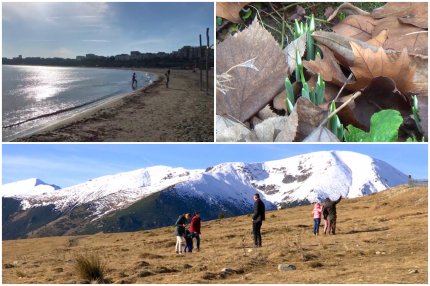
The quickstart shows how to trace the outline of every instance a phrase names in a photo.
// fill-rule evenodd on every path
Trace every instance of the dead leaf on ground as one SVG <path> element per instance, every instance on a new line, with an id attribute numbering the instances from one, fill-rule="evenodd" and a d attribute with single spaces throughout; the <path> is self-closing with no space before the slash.
<path id="1" fill-rule="evenodd" d="M 380 33 L 371 39 L 367 41 L 366 42 L 371 45 L 378 47 L 382 47 L 385 42 L 386 41 L 388 37 L 388 33 L 387 30 L 382 30 Z"/>
<path id="2" fill-rule="evenodd" d="M 381 33 L 382 30 L 387 30 L 387 40 L 384 42 L 383 47 L 385 49 L 389 49 L 397 51 L 401 51 L 403 48 L 407 48 L 408 53 L 424 55 L 427 56 L 428 52 L 428 31 L 422 29 L 411 25 L 403 24 L 395 17 L 389 17 L 377 21 L 374 29 L 371 35 L 374 37 Z"/>
<path id="3" fill-rule="evenodd" d="M 312 133 L 305 138 L 302 142 L 340 142 L 336 135 L 335 135 L 329 130 L 325 127 L 321 126 L 317 128 L 316 128 Z"/>
<path id="4" fill-rule="evenodd" d="M 366 41 L 370 40 L 372 37 L 372 32 L 376 24 L 376 20 L 369 16 L 357 15 L 353 15 L 347 17 L 341 22 L 333 27 L 332 30 L 337 33 L 346 36 L 354 38 L 359 40 Z"/>
<path id="5" fill-rule="evenodd" d="M 284 49 L 284 53 L 286 57 L 286 61 L 289 69 L 289 74 L 291 74 L 296 68 L 296 50 L 298 50 L 301 57 L 303 57 L 304 53 L 306 49 L 306 34 L 303 34 L 303 35 L 288 44 L 288 46 Z"/>
<path id="6" fill-rule="evenodd" d="M 301 141 L 307 137 L 322 122 L 327 114 L 322 109 L 315 105 L 307 99 L 299 97 L 295 105 L 292 113 L 288 117 L 290 121 L 290 124 L 286 126 L 286 128 L 279 133 L 275 140 L 277 142 L 289 142 L 293 141 L 297 142 Z M 297 125 L 295 127 L 293 123 L 297 122 Z"/>
<path id="7" fill-rule="evenodd" d="M 359 8 L 350 3 L 342 3 L 327 19 L 327 21 L 330 21 L 336 17 L 339 12 L 344 12 L 349 15 L 368 15 L 371 13 L 362 10 Z"/>
<path id="8" fill-rule="evenodd" d="M 304 15 L 306 15 L 306 11 L 305 10 L 302 6 L 298 5 L 295 5 L 293 9 L 289 11 L 287 9 L 284 13 L 285 16 L 284 17 L 288 19 L 290 21 L 298 20 L 298 21 L 302 20 Z"/>
<path id="9" fill-rule="evenodd" d="M 239 14 L 242 8 L 246 6 L 250 2 L 217 2 L 216 5 L 216 16 L 221 17 L 230 21 L 236 23 L 242 22 L 242 19 L 241 19 Z"/>
<path id="10" fill-rule="evenodd" d="M 406 49 L 403 50 L 399 58 L 394 62 L 390 61 L 384 50 L 380 47 L 376 53 L 369 49 L 364 49 L 354 42 L 350 42 L 355 57 L 354 60 L 354 64 L 351 69 L 356 79 L 356 83 L 352 84 L 356 90 L 366 87 L 371 82 L 373 78 L 383 76 L 391 78 L 395 82 L 397 87 L 401 92 L 406 93 L 414 89 L 414 86 L 412 80 L 415 73 L 415 66 L 411 65 Z"/>
<path id="11" fill-rule="evenodd" d="M 245 126 L 241 123 L 227 117 L 216 115 L 216 142 L 240 142 L 255 141 L 256 139 L 255 134 Z"/>
<path id="12" fill-rule="evenodd" d="M 428 3 L 426 2 L 421 3 L 417 2 L 408 2 L 404 3 L 396 2 L 390 2 L 381 7 L 373 10 L 371 14 L 372 17 L 377 19 L 391 17 L 397 17 L 401 22 L 413 25 L 422 28 L 428 28 Z"/>
<path id="13" fill-rule="evenodd" d="M 257 70 L 249 68 L 243 68 L 241 67 L 230 70 L 229 74 L 231 78 L 229 85 L 232 89 L 224 93 L 217 90 L 216 106 L 218 115 L 223 115 L 228 114 L 243 122 L 249 119 L 273 99 L 278 93 L 284 89 L 284 82 L 285 78 L 288 74 L 288 67 L 286 63 L 285 55 L 272 35 L 255 20 L 248 28 L 225 40 L 217 46 L 217 77 L 226 72 L 233 66 L 250 60 L 255 58 L 254 65 Z"/>
<path id="14" fill-rule="evenodd" d="M 333 54 L 333 52 L 324 45 L 319 45 L 320 48 L 323 54 L 323 59 L 316 59 L 313 61 L 303 61 L 303 66 L 314 74 L 320 74 L 324 80 L 324 81 L 328 82 L 332 82 L 338 86 L 342 86 L 347 80 L 340 67 L 336 59 Z"/>
<path id="15" fill-rule="evenodd" d="M 411 114 L 411 104 L 410 99 L 398 90 L 395 83 L 391 78 L 385 77 L 376 77 L 370 81 L 368 85 L 363 90 L 361 96 L 356 99 L 343 110 L 338 114 L 341 121 L 345 126 L 351 124 L 366 131 L 369 131 L 370 125 L 370 119 L 373 114 L 381 110 L 390 109 L 397 110 L 405 117 Z M 348 101 L 348 97 L 342 98 L 342 102 Z"/>
<path id="16" fill-rule="evenodd" d="M 412 81 L 414 85 L 412 92 L 422 96 L 428 96 L 428 57 L 412 56 L 410 58 L 412 64 L 416 66 L 416 71 Z"/>

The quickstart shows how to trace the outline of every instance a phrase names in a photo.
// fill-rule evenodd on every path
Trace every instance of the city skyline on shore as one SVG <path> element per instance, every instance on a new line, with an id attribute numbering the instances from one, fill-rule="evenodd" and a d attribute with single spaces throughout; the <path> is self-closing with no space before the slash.
<path id="1" fill-rule="evenodd" d="M 3 57 L 11 58 L 19 56 L 49 58 L 55 57 L 64 58 L 74 58 L 88 54 L 96 54 L 102 56 L 112 56 L 137 51 L 144 53 L 173 52 L 184 46 L 198 46 L 200 33 L 206 45 L 206 28 L 210 29 L 210 44 L 213 45 L 213 3 L 91 3 L 3 3 L 2 13 L 3 35 Z"/>

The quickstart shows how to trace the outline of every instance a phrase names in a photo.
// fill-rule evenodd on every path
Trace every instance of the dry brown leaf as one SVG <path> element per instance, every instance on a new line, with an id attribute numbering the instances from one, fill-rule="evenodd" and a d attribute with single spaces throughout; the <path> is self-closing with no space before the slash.
<path id="1" fill-rule="evenodd" d="M 240 17 L 239 13 L 243 7 L 244 7 L 250 2 L 217 2 L 216 5 L 216 16 L 221 17 L 230 21 L 236 23 L 242 22 L 242 19 Z"/>
<path id="2" fill-rule="evenodd" d="M 376 77 L 370 81 L 368 86 L 363 89 L 361 96 L 354 100 L 354 102 L 350 104 L 340 112 L 338 114 L 341 122 L 345 125 L 351 124 L 366 131 L 369 131 L 370 125 L 370 119 L 373 114 L 381 110 L 390 109 L 398 110 L 402 115 L 403 117 L 407 117 L 411 112 L 411 104 L 410 99 L 401 93 L 397 88 L 394 81 L 387 77 Z M 345 101 L 349 98 L 346 97 L 341 100 Z"/>
<path id="3" fill-rule="evenodd" d="M 414 87 L 412 82 L 415 72 L 415 66 L 412 67 L 406 49 L 403 50 L 399 58 L 394 62 L 390 61 L 384 50 L 380 47 L 376 53 L 369 49 L 364 49 L 354 42 L 351 42 L 351 47 L 355 57 L 354 64 L 351 69 L 356 79 L 356 83 L 354 85 L 356 89 L 360 89 L 368 85 L 373 78 L 383 76 L 391 78 L 395 82 L 397 87 L 400 91 L 405 93 L 411 91 Z"/>
<path id="4" fill-rule="evenodd" d="M 382 47 L 385 42 L 386 41 L 388 37 L 388 33 L 387 30 L 383 30 L 376 36 L 366 42 L 369 44 L 378 47 Z"/>
<path id="5" fill-rule="evenodd" d="M 398 17 L 401 22 L 413 25 L 422 28 L 428 28 L 428 3 L 426 2 L 421 3 L 415 2 L 408 2 L 404 3 L 394 2 L 390 2 L 382 7 L 375 9 L 371 14 L 371 16 L 378 19 L 382 18 L 393 17 Z"/>
<path id="6" fill-rule="evenodd" d="M 387 30 L 387 39 L 384 43 L 383 48 L 397 51 L 401 51 L 403 48 L 407 48 L 408 53 L 414 54 L 418 54 L 427 56 L 428 52 L 428 31 L 413 26 L 400 23 L 396 17 L 388 17 L 378 21 L 372 33 L 373 37 L 377 36 L 382 30 Z"/>
<path id="7" fill-rule="evenodd" d="M 338 86 L 342 86 L 347 80 L 331 50 L 324 45 L 320 45 L 320 49 L 322 50 L 323 55 L 323 59 L 316 59 L 313 61 L 303 61 L 303 64 L 306 69 L 310 71 L 314 74 L 320 74 L 326 82 L 332 82 Z"/>
<path id="8" fill-rule="evenodd" d="M 284 53 L 286 57 L 286 61 L 289 69 L 289 73 L 292 73 L 296 68 L 296 50 L 298 50 L 301 57 L 303 57 L 304 53 L 306 49 L 306 34 L 304 34 L 298 38 L 290 43 L 284 50 Z"/>
<path id="9" fill-rule="evenodd" d="M 325 127 L 321 126 L 317 128 L 314 131 L 304 139 L 303 142 L 339 142 L 339 140 L 336 135 L 335 135 L 329 130 Z"/>
<path id="10" fill-rule="evenodd" d="M 298 20 L 299 21 L 303 19 L 303 17 L 306 13 L 305 9 L 301 6 L 299 5 L 295 5 L 293 9 L 290 11 L 286 10 L 284 14 L 286 19 L 287 18 L 290 21 Z"/>
<path id="11" fill-rule="evenodd" d="M 333 31 L 339 34 L 363 41 L 369 41 L 372 37 L 372 32 L 375 26 L 376 21 L 372 17 L 368 16 L 358 15 L 353 15 L 347 17 L 341 22 L 333 27 Z"/>
<path id="12" fill-rule="evenodd" d="M 365 11 L 364 11 L 350 3 L 342 3 L 327 19 L 327 21 L 330 21 L 336 17 L 339 12 L 344 12 L 349 15 L 367 15 L 371 14 Z"/>
<path id="13" fill-rule="evenodd" d="M 228 114 L 243 122 L 249 119 L 273 99 L 278 93 L 284 89 L 284 82 L 285 78 L 288 74 L 288 68 L 286 62 L 285 55 L 272 35 L 260 25 L 258 21 L 254 21 L 248 28 L 218 44 L 216 61 L 217 69 L 217 79 L 228 72 L 229 76 L 228 86 L 231 88 L 223 92 L 217 89 L 217 96 L 216 100 L 217 114 L 222 115 Z M 231 68 L 236 65 L 249 61 L 255 58 L 254 65 L 256 69 L 243 67 Z"/>
<path id="14" fill-rule="evenodd" d="M 311 102 L 309 100 L 299 96 L 295 105 L 292 113 L 288 116 L 289 120 L 289 124 L 285 126 L 285 129 L 281 131 L 278 135 L 275 140 L 277 142 L 285 142 L 296 141 L 298 142 L 304 140 L 313 130 L 319 126 L 319 125 L 324 119 L 327 113 L 317 106 L 316 106 Z"/>
<path id="15" fill-rule="evenodd" d="M 412 92 L 422 96 L 428 97 L 428 58 L 426 57 L 412 56 L 410 58 L 412 62 L 416 67 L 416 71 L 413 80 L 414 87 L 412 91 Z"/>

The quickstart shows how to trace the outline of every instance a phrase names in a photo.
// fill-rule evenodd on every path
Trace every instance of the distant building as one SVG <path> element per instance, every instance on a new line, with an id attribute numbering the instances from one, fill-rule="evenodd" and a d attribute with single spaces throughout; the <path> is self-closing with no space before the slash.
<path id="1" fill-rule="evenodd" d="M 85 56 L 76 56 L 76 60 L 79 61 L 81 61 L 85 59 Z"/>
<path id="2" fill-rule="evenodd" d="M 119 54 L 121 55 L 117 55 L 115 56 L 115 60 L 122 61 L 129 61 L 130 59 L 130 55 L 126 54 Z"/>
<path id="3" fill-rule="evenodd" d="M 99 57 L 97 55 L 93 54 L 86 54 L 85 58 L 88 59 L 96 59 Z"/>
<path id="4" fill-rule="evenodd" d="M 138 51 L 131 51 L 130 54 L 130 59 L 133 60 L 138 60 L 142 59 L 142 54 Z"/>

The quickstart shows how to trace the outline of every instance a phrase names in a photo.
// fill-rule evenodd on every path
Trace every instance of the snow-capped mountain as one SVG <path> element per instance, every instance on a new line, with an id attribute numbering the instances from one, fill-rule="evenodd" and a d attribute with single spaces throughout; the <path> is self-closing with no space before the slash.
<path id="1" fill-rule="evenodd" d="M 265 163 L 223 163 L 203 170 L 189 170 L 182 168 L 173 168 L 165 166 L 156 166 L 118 174 L 100 177 L 71 187 L 60 189 L 54 185 L 48 185 L 37 179 L 33 179 L 7 184 L 2 187 L 3 198 L 11 198 L 19 202 L 21 211 L 28 211 L 40 207 L 49 207 L 60 216 L 65 213 L 76 215 L 78 208 L 83 220 L 94 222 L 103 219 L 108 220 L 113 218 L 121 222 L 119 226 L 109 221 L 110 229 L 122 229 L 125 225 L 129 228 L 146 225 L 143 219 L 136 214 L 142 211 L 139 202 L 147 208 L 157 205 L 153 215 L 166 216 L 170 210 L 174 220 L 173 209 L 184 212 L 199 209 L 210 219 L 214 218 L 221 212 L 232 215 L 247 213 L 252 211 L 254 193 L 259 191 L 268 209 L 283 206 L 291 206 L 321 201 L 327 198 L 336 199 L 341 195 L 346 198 L 365 196 L 407 182 L 407 176 L 385 162 L 358 153 L 342 151 L 321 151 Z M 157 213 L 167 205 L 171 209 Z M 147 219 L 155 221 L 150 213 L 144 215 L 152 217 Z"/>

